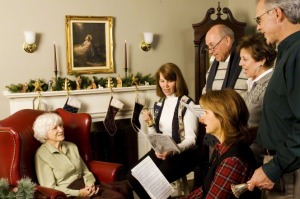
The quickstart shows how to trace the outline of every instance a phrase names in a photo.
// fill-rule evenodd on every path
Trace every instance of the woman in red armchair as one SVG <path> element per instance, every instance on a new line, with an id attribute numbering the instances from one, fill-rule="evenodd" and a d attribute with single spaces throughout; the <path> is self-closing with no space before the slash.
<path id="1" fill-rule="evenodd" d="M 89 170 L 80 156 L 77 146 L 73 143 L 65 141 L 64 131 L 61 117 L 57 114 L 53 113 L 46 113 L 37 117 L 33 125 L 34 136 L 39 142 L 43 143 L 37 151 L 35 157 L 35 164 L 37 177 L 40 185 L 43 186 L 56 189 L 62 191 L 69 197 L 77 198 L 78 197 L 85 197 L 106 199 L 132 199 L 133 195 L 129 184 L 125 182 L 117 182 L 112 184 L 108 184 L 100 182 L 99 185 L 95 185 L 96 180 L 92 173 Z"/>

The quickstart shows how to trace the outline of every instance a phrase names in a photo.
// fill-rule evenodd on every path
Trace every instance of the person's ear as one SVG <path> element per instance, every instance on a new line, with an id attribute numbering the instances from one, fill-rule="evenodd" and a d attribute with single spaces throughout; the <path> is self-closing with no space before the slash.
<path id="1" fill-rule="evenodd" d="M 230 44 L 231 38 L 229 36 L 225 36 L 225 38 L 224 38 L 226 42 L 227 45 Z"/>
<path id="2" fill-rule="evenodd" d="M 260 66 L 264 66 L 266 61 L 266 58 L 262 59 L 260 62 L 259 60 Z"/>
<path id="3" fill-rule="evenodd" d="M 282 9 L 278 8 L 276 8 L 274 9 L 276 16 L 276 18 L 277 22 L 281 22 L 285 19 L 287 19 Z"/>

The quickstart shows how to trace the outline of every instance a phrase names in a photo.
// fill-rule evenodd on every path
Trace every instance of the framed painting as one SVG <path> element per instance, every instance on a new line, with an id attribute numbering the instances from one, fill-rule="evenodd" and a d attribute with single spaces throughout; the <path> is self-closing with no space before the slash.
<path id="1" fill-rule="evenodd" d="M 67 62 L 67 66 L 68 74 L 82 74 L 105 73 L 114 73 L 113 50 L 113 40 L 112 36 L 113 26 L 113 17 L 80 16 L 72 16 L 66 15 L 66 36 Z"/>

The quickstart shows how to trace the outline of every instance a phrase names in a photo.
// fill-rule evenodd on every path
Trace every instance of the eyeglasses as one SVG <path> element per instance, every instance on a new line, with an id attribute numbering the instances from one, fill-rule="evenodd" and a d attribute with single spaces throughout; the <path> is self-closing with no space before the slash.
<path id="1" fill-rule="evenodd" d="M 259 26 L 261 24 L 261 20 L 262 16 L 275 9 L 276 8 L 271 8 L 273 9 L 268 10 L 259 16 L 258 17 L 254 17 L 254 19 Z"/>
<path id="2" fill-rule="evenodd" d="M 222 37 L 213 47 L 209 47 L 207 44 L 204 48 L 204 50 L 213 52 L 219 45 L 221 42 L 226 36 Z"/>

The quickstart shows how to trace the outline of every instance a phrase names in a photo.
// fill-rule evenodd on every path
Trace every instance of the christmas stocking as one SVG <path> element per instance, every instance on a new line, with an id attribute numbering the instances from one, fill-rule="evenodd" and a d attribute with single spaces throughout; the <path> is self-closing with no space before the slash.
<path id="1" fill-rule="evenodd" d="M 137 94 L 135 102 L 135 106 L 134 107 L 132 116 L 131 121 L 133 129 L 137 132 L 139 132 L 139 130 L 141 127 L 141 125 L 139 121 L 139 117 L 142 110 L 145 104 L 145 99 L 141 96 L 140 96 Z"/>
<path id="2" fill-rule="evenodd" d="M 107 113 L 103 123 L 104 123 L 104 125 L 109 134 L 112 136 L 116 133 L 117 129 L 114 118 L 120 109 L 122 109 L 122 108 L 124 104 L 118 100 L 117 99 L 113 99 L 113 97 L 111 97 L 111 98 Z"/>
<path id="3" fill-rule="evenodd" d="M 81 106 L 81 102 L 80 102 L 74 98 L 68 97 L 63 108 L 63 109 L 68 111 L 72 113 L 77 113 L 79 110 Z"/>

